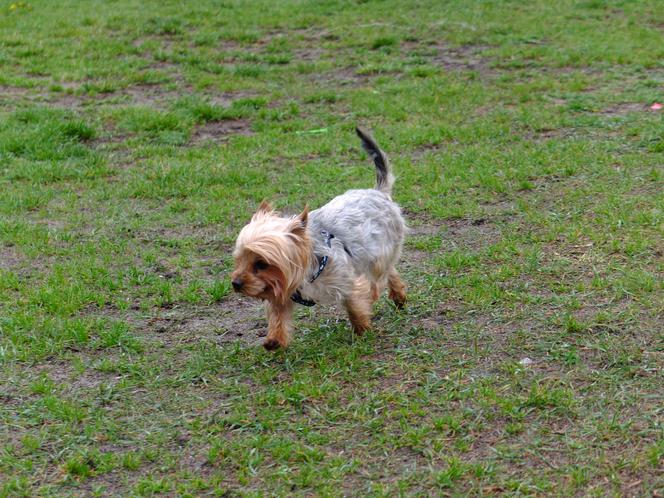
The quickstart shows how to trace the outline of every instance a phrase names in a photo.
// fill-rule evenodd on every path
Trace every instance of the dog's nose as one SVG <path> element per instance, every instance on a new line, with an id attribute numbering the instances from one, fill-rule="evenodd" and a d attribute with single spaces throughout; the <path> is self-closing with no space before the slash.
<path id="1" fill-rule="evenodd" d="M 241 280 L 239 279 L 233 279 L 232 281 L 232 285 L 235 291 L 240 291 L 242 288 L 243 284 Z"/>

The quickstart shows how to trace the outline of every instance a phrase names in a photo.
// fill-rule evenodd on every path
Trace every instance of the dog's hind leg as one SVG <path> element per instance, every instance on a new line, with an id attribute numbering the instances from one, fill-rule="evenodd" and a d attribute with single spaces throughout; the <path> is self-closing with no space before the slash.
<path id="1" fill-rule="evenodd" d="M 372 286 L 363 276 L 355 280 L 350 294 L 346 299 L 344 303 L 351 323 L 355 332 L 359 335 L 363 334 L 367 330 L 371 328 L 371 323 L 372 293 Z"/>
<path id="2" fill-rule="evenodd" d="M 395 304 L 398 309 L 402 308 L 406 301 L 406 287 L 400 277 L 399 273 L 394 269 L 392 269 L 389 274 L 388 277 L 389 297 Z"/>

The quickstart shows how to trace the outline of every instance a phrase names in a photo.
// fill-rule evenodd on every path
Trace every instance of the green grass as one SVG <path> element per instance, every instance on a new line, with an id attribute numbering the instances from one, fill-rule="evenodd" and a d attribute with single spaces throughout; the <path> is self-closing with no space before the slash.
<path id="1" fill-rule="evenodd" d="M 664 13 L 657 1 L 465 2 L 330 1 L 322 2 L 94 2 L 0 2 L 0 492 L 0 496 L 263 496 L 427 496 L 431 495 L 650 496 L 663 488 L 662 369 L 664 306 L 664 114 L 648 107 L 664 100 Z M 371 186 L 374 173 L 352 130 L 357 123 L 369 127 L 392 158 L 398 178 L 394 192 L 411 226 L 400 268 L 408 285 L 409 305 L 399 312 L 384 297 L 376 304 L 375 330 L 361 338 L 352 335 L 343 315 L 324 309 L 298 309 L 297 331 L 290 349 L 268 354 L 259 345 L 266 326 L 260 305 L 234 296 L 229 284 L 234 237 L 264 197 L 286 213 L 319 206 L 345 189 Z"/>

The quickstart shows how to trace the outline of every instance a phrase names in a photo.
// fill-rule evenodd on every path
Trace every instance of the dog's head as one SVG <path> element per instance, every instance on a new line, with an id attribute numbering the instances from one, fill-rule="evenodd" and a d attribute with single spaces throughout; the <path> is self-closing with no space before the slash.
<path id="1" fill-rule="evenodd" d="M 235 291 L 246 295 L 279 303 L 286 302 L 304 279 L 309 266 L 311 250 L 306 228 L 308 217 L 308 211 L 306 207 L 300 215 L 286 218 L 279 216 L 264 200 L 249 223 L 240 231 L 233 254 L 235 261 L 235 268 L 232 274 L 232 284 Z"/>

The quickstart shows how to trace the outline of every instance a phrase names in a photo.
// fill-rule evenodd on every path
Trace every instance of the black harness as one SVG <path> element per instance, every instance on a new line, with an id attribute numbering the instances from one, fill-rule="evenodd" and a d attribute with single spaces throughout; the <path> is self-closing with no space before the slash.
<path id="1" fill-rule="evenodd" d="M 318 278 L 325 268 L 329 259 L 329 255 L 317 256 L 318 262 L 318 268 L 309 281 L 311 283 L 315 281 Z M 299 289 L 297 289 L 291 296 L 291 300 L 299 304 L 309 307 L 313 306 L 317 303 L 312 300 L 305 299 L 303 298 Z M 320 233 L 324 238 L 325 244 L 331 249 L 331 240 L 335 236 L 324 229 Z"/>

